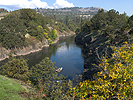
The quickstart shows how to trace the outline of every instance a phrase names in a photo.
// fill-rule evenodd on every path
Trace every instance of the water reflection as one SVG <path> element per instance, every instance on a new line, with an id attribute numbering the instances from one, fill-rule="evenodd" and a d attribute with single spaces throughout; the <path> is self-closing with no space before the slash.
<path id="1" fill-rule="evenodd" d="M 75 44 L 74 39 L 74 37 L 70 37 L 59 41 L 60 48 L 59 46 L 58 48 L 55 55 L 51 54 L 53 55 L 49 58 L 53 61 L 57 63 L 54 64 L 58 67 L 62 67 L 64 68 L 62 72 L 60 73 L 66 76 L 67 74 L 68 76 L 68 78 L 71 79 L 76 75 L 77 75 L 81 74 L 84 68 L 83 67 L 84 63 L 84 59 L 83 55 L 81 51 L 81 48 Z"/>
<path id="2" fill-rule="evenodd" d="M 55 61 L 55 67 L 56 65 L 59 69 L 59 67 L 63 67 L 63 71 L 59 74 L 62 74 L 66 76 L 68 75 L 68 78 L 71 79 L 76 75 L 78 75 L 82 73 L 84 68 L 83 66 L 84 64 L 84 56 L 82 52 L 81 51 L 81 47 L 75 44 L 74 40 L 74 36 L 72 37 L 64 37 L 60 39 L 58 43 L 54 44 L 49 47 L 46 47 L 41 50 L 41 51 L 34 53 L 28 55 L 22 56 L 23 58 L 28 59 L 28 63 L 29 67 L 33 66 L 38 63 L 43 59 L 46 57 L 49 57 L 54 63 Z M 4 60 L 3 63 L 5 62 Z"/>

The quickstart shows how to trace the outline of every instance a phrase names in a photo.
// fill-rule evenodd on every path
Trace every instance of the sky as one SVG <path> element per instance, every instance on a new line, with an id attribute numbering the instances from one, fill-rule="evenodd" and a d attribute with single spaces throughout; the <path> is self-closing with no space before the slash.
<path id="1" fill-rule="evenodd" d="M 109 10 L 114 9 L 120 12 L 120 14 L 123 14 L 124 12 L 129 16 L 133 15 L 133 0 L 0 0 L 0 8 L 4 8 L 8 10 L 9 11 L 11 11 L 23 8 L 31 8 L 31 9 L 39 7 L 38 8 L 56 8 L 73 7 L 99 7 L 104 9 L 108 11 Z"/>

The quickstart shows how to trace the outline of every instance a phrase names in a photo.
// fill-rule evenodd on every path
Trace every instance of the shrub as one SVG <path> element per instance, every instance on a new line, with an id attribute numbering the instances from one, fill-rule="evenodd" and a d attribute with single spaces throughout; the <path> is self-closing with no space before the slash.
<path id="1" fill-rule="evenodd" d="M 56 29 L 54 29 L 51 31 L 51 35 L 53 39 L 56 39 L 57 35 L 57 33 Z"/>
<path id="2" fill-rule="evenodd" d="M 69 89 L 69 83 L 71 82 L 67 82 L 67 81 L 63 75 L 58 76 L 58 73 L 54 70 L 56 70 L 54 66 L 54 63 L 50 60 L 48 59 L 50 58 L 46 58 L 44 59 L 38 64 L 37 64 L 30 69 L 32 71 L 32 75 L 30 79 L 33 84 L 37 87 L 39 91 L 38 92 L 40 98 L 47 100 L 63 100 L 65 99 L 72 100 L 68 98 L 72 98 L 66 94 L 66 90 Z"/>
<path id="3" fill-rule="evenodd" d="M 101 67 L 101 72 L 99 72 L 94 76 L 94 80 L 90 81 L 91 80 L 87 80 L 82 82 L 80 82 L 80 84 L 71 90 L 74 92 L 76 92 L 76 95 L 86 98 L 90 96 L 95 99 L 105 99 L 103 100 L 109 99 L 116 98 L 120 100 L 126 99 L 133 99 L 133 43 L 130 47 L 130 45 L 126 43 L 126 44 L 121 47 L 111 47 L 114 51 L 114 52 L 110 58 L 106 57 L 103 57 L 102 61 L 99 65 L 100 69 Z"/>
<path id="4" fill-rule="evenodd" d="M 2 74 L 12 78 L 20 79 L 25 81 L 28 80 L 28 79 L 30 75 L 30 71 L 29 73 L 27 61 L 22 58 L 18 59 L 14 58 L 11 58 L 6 64 L 0 67 L 0 74 Z"/>

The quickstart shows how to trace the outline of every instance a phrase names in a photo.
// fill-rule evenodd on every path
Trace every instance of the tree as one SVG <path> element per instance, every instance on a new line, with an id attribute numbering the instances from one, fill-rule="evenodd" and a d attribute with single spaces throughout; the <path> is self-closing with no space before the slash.
<path id="1" fill-rule="evenodd" d="M 65 24 L 68 25 L 69 19 L 68 14 L 65 19 Z"/>
<path id="2" fill-rule="evenodd" d="M 105 12 L 101 10 L 101 12 L 99 9 L 99 13 L 98 13 L 92 18 L 91 19 L 92 24 L 92 28 L 97 30 L 101 29 L 105 29 L 103 28 L 105 27 L 107 23 L 107 18 L 106 20 L 107 16 L 107 12 L 106 14 Z"/>
<path id="3" fill-rule="evenodd" d="M 14 58 L 11 58 L 5 65 L 1 66 L 0 70 L 0 74 L 7 75 L 9 77 L 19 79 L 26 81 L 28 80 L 30 75 L 30 70 L 29 72 L 28 67 L 27 60 L 25 60 L 22 58 L 18 59 Z"/>
<path id="4" fill-rule="evenodd" d="M 56 15 L 52 15 L 52 18 L 55 22 L 56 20 Z"/>
<path id="5" fill-rule="evenodd" d="M 48 20 L 46 19 L 45 18 L 45 17 L 40 14 L 38 14 L 34 11 L 30 9 L 20 9 L 22 10 L 17 10 L 12 12 L 6 16 L 5 16 L 3 20 L 0 21 L 0 42 L 3 44 L 1 45 L 7 49 L 22 48 L 25 46 L 27 46 L 25 35 L 28 33 L 32 36 L 33 36 L 37 39 L 42 42 L 42 41 L 44 38 L 44 32 L 48 33 L 49 36 L 51 34 L 50 30 L 46 25 L 48 24 Z"/>
<path id="6" fill-rule="evenodd" d="M 69 86 L 70 80 L 68 83 L 67 81 L 63 75 L 58 76 L 58 73 L 54 70 L 56 70 L 56 67 L 52 67 L 54 66 L 54 63 L 50 60 L 48 59 L 50 58 L 46 58 L 44 59 L 38 64 L 37 64 L 30 69 L 32 73 L 32 74 L 30 79 L 33 84 L 34 82 L 34 85 L 38 87 L 40 95 L 39 95 L 42 99 L 47 100 L 71 100 L 71 97 L 66 94 L 66 90 L 68 90 L 70 85 Z M 43 96 L 40 96 L 41 95 Z"/>
<path id="7" fill-rule="evenodd" d="M 133 14 L 128 20 L 128 24 L 130 25 L 130 28 L 133 27 Z"/>
<path id="8" fill-rule="evenodd" d="M 54 29 L 51 31 L 51 35 L 53 39 L 56 39 L 57 35 L 57 33 L 56 29 Z"/>
<path id="9" fill-rule="evenodd" d="M 78 27 L 75 32 L 77 34 L 79 34 L 81 31 Z"/>
<path id="10" fill-rule="evenodd" d="M 110 47 L 114 50 L 114 54 L 113 52 L 112 57 L 104 56 L 101 63 L 97 66 L 97 67 L 101 69 L 101 72 L 99 72 L 94 76 L 94 80 L 87 80 L 82 82 L 81 81 L 79 85 L 73 88 L 73 93 L 74 91 L 76 95 L 82 97 L 87 98 L 90 96 L 95 99 L 102 99 L 106 100 L 107 99 L 111 100 L 112 98 L 116 98 L 119 100 L 123 100 L 133 99 L 133 56 L 133 44 L 130 46 L 126 41 L 126 44 L 121 47 Z"/>
<path id="11" fill-rule="evenodd" d="M 76 27 L 77 27 L 76 23 L 72 22 L 74 21 L 69 21 L 68 23 L 68 27 L 71 31 L 75 31 Z"/>
<path id="12" fill-rule="evenodd" d="M 98 13 L 103 13 L 104 11 L 104 9 L 100 9 L 99 8 Z"/>
<path id="13" fill-rule="evenodd" d="M 92 27 L 91 28 L 92 24 L 90 20 L 88 20 L 86 21 L 81 23 L 81 31 L 85 33 L 89 33 L 90 34 Z"/>

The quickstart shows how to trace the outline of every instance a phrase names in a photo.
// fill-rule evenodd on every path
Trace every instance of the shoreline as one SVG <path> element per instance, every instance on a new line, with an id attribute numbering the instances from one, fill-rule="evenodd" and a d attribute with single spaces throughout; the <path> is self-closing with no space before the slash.
<path id="1" fill-rule="evenodd" d="M 54 40 L 52 44 L 44 45 L 39 49 L 35 50 L 32 50 L 23 54 L 12 54 L 13 57 L 20 56 L 28 55 L 29 54 L 41 51 L 44 47 L 49 47 L 51 45 L 56 44 L 59 40 L 60 37 L 64 37 L 64 35 L 60 35 L 57 37 L 58 38 Z M 2 61 L 9 58 L 9 56 L 4 57 L 6 58 L 1 58 L 0 61 Z M 69 35 L 65 35 L 65 37 L 72 36 L 76 34 L 76 33 L 71 34 L 71 32 Z"/>

